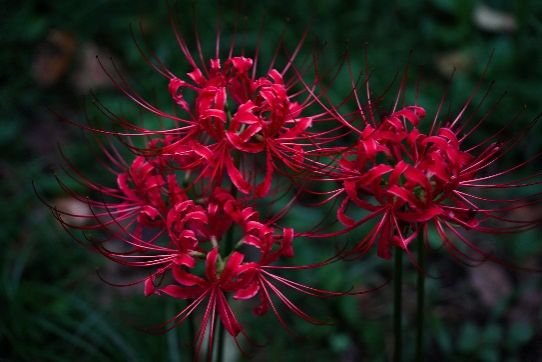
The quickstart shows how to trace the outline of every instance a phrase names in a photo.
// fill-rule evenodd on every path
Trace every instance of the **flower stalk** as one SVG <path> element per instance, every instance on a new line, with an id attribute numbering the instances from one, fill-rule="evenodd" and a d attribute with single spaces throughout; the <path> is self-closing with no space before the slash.
<path id="1" fill-rule="evenodd" d="M 394 289 L 393 318 L 394 343 L 393 360 L 396 362 L 401 362 L 403 353 L 402 348 L 403 337 L 402 322 L 402 299 L 403 277 L 403 251 L 399 248 L 394 248 L 394 255 L 393 282 Z"/>
<path id="2" fill-rule="evenodd" d="M 226 331 L 224 327 L 220 324 L 218 324 L 218 332 L 217 353 L 217 357 L 216 362 L 224 362 L 225 354 L 226 335 Z M 233 228 L 230 228 L 227 233 L 224 241 L 225 251 L 231 252 L 234 245 L 234 239 L 233 241 L 234 235 Z M 237 193 L 233 188 L 232 193 L 235 197 Z M 237 245 L 234 246 L 237 248 Z"/>
<path id="3" fill-rule="evenodd" d="M 426 263 L 425 261 L 426 257 L 424 233 L 420 232 L 417 238 L 418 258 L 417 283 L 417 310 L 416 319 L 417 323 L 416 346 L 416 361 L 424 361 L 424 333 L 425 311 L 425 290 L 426 268 Z"/>

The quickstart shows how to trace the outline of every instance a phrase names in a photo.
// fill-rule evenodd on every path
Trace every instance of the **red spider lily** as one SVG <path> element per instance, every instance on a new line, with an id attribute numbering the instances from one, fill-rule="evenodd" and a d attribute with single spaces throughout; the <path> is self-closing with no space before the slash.
<path id="1" fill-rule="evenodd" d="M 378 255 L 384 258 L 391 257 L 391 247 L 396 246 L 408 252 L 411 241 L 422 233 L 427 244 L 428 230 L 431 226 L 452 256 L 461 260 L 482 261 L 488 259 L 502 262 L 490 253 L 482 250 L 467 235 L 469 231 L 492 234 L 521 232 L 539 225 L 540 219 L 527 220 L 515 219 L 507 215 L 540 201 L 540 194 L 532 191 L 540 182 L 540 173 L 511 180 L 505 180 L 537 158 L 540 154 L 513 167 L 495 172 L 496 164 L 517 145 L 521 137 L 513 137 L 499 143 L 495 140 L 507 130 L 502 128 L 494 137 L 473 146 L 466 146 L 472 142 L 469 138 L 489 115 L 485 115 L 478 121 L 466 112 L 472 102 L 472 94 L 455 119 L 440 121 L 440 106 L 431 123 L 425 128 L 422 121 L 426 114 L 425 109 L 417 105 L 398 108 L 404 82 L 392 110 L 388 115 L 381 117 L 375 115 L 377 105 L 371 97 L 367 82 L 368 105 L 362 105 L 356 88 L 353 92 L 353 98 L 358 110 L 343 116 L 337 107 L 329 107 L 313 93 L 316 100 L 345 127 L 357 135 L 357 141 L 353 146 L 341 148 L 338 164 L 328 177 L 341 183 L 341 187 L 327 193 L 327 201 L 343 197 L 337 212 L 337 218 L 347 228 L 338 232 L 313 235 L 319 237 L 330 237 L 346 232 L 365 224 L 372 225 L 369 232 L 356 243 L 351 252 L 355 254 L 365 254 L 374 244 L 378 244 Z M 501 190 L 518 188 L 531 191 L 528 197 L 513 199 L 499 198 Z M 479 257 L 469 255 L 460 244 L 472 249 Z M 494 196 L 487 193 L 492 190 L 496 191 Z"/>
<path id="2" fill-rule="evenodd" d="M 299 292 L 315 296 L 325 296 L 341 294 L 315 289 L 270 273 L 266 268 L 285 257 L 293 257 L 292 241 L 294 236 L 293 230 L 286 228 L 281 234 L 277 234 L 273 226 L 258 222 L 258 213 L 251 207 L 244 207 L 232 195 L 221 189 L 216 189 L 204 206 L 198 206 L 186 201 L 173 207 L 170 211 L 175 217 L 168 216 L 168 223 L 172 244 L 182 236 L 184 243 L 176 243 L 177 250 L 184 248 L 183 255 L 192 255 L 195 259 L 185 259 L 180 262 L 170 263 L 149 276 L 145 281 L 145 294 L 165 294 L 178 299 L 185 299 L 191 302 L 172 319 L 159 328 L 171 328 L 181 323 L 201 305 L 205 304 L 201 325 L 195 343 L 198 351 L 201 347 L 206 329 L 209 325 L 209 352 L 213 342 L 217 314 L 224 327 L 232 337 L 237 337 L 242 331 L 242 326 L 229 305 L 228 294 L 234 299 L 240 301 L 259 297 L 260 303 L 255 309 L 256 314 L 261 315 L 270 308 L 282 324 L 286 325 L 272 299 L 273 294 L 290 310 L 298 316 L 312 323 L 321 324 L 319 320 L 315 319 L 304 312 L 291 301 L 277 285 L 285 286 Z M 241 232 L 239 240 L 234 246 L 227 245 L 223 236 L 235 225 Z M 160 286 L 165 273 L 171 272 L 175 284 Z M 197 265 L 204 257 L 205 261 L 204 275 L 199 275 Z M 245 262 L 246 257 L 253 260 Z"/>
<path id="3" fill-rule="evenodd" d="M 166 200 L 168 196 L 171 200 L 186 199 L 184 192 L 178 187 L 175 174 L 163 175 L 153 163 L 142 157 L 136 157 L 131 164 L 127 163 L 114 147 L 109 150 L 102 147 L 108 163 L 103 164 L 104 168 L 110 171 L 116 179 L 117 187 L 111 187 L 98 184 L 81 175 L 73 165 L 66 159 L 72 178 L 87 188 L 89 193 L 100 194 L 99 198 L 93 199 L 79 194 L 71 189 L 59 179 L 57 179 L 64 190 L 77 200 L 88 204 L 92 212 L 90 215 L 79 215 L 69 214 L 55 208 L 55 214 L 60 217 L 65 216 L 82 219 L 76 224 L 82 224 L 85 229 L 107 229 L 114 225 L 119 226 L 125 231 L 135 229 L 135 235 L 140 235 L 142 228 L 148 228 L 159 229 L 163 227 L 168 207 Z M 77 228 L 77 225 L 70 225 L 63 222 L 69 228 Z"/>
<path id="4" fill-rule="evenodd" d="M 177 283 L 154 289 L 156 294 L 165 294 L 178 299 L 185 299 L 191 302 L 173 318 L 159 328 L 171 328 L 181 323 L 202 304 L 206 304 L 201 323 L 195 342 L 197 351 L 201 348 L 207 325 L 209 326 L 208 351 L 212 351 L 215 328 L 215 322 L 217 314 L 226 331 L 234 338 L 243 332 L 243 328 L 232 309 L 226 295 L 231 294 L 234 300 L 243 301 L 260 296 L 260 304 L 253 311 L 258 315 L 263 315 L 270 307 L 283 326 L 287 327 L 272 299 L 273 293 L 292 312 L 305 320 L 315 324 L 324 323 L 308 315 L 293 303 L 275 284 L 277 283 L 303 293 L 316 296 L 324 296 L 333 294 L 306 286 L 283 278 L 270 273 L 258 262 L 244 262 L 245 255 L 237 251 L 233 252 L 224 260 L 218 253 L 218 248 L 214 248 L 207 255 L 206 259 L 204 276 L 199 276 L 189 272 L 181 266 L 172 268 L 173 280 Z"/>
<path id="5" fill-rule="evenodd" d="M 165 154 L 182 155 L 195 149 L 205 164 L 200 175 L 208 176 L 213 180 L 221 180 L 224 170 L 238 190 L 246 194 L 253 192 L 258 196 L 265 196 L 271 187 L 273 173 L 277 168 L 275 162 L 279 162 L 295 170 L 299 170 L 299 165 L 303 163 L 306 143 L 306 139 L 315 138 L 306 130 L 311 126 L 315 116 L 301 117 L 302 112 L 311 104 L 306 99 L 300 103 L 294 99 L 300 98 L 300 94 L 289 95 L 290 91 L 295 85 L 295 80 L 284 82 L 284 77 L 297 52 L 291 57 L 286 68 L 281 72 L 275 69 L 270 69 L 265 77 L 256 78 L 253 66 L 254 60 L 244 57 L 229 57 L 222 66 L 219 58 L 211 60 L 209 70 L 204 66 L 197 66 L 183 40 L 178 41 L 184 54 L 195 69 L 187 75 L 191 82 L 183 81 L 176 77 L 170 79 L 169 90 L 173 99 L 199 125 L 192 134 L 190 140 L 184 137 L 163 150 Z M 248 173 L 240 169 L 233 160 L 241 158 L 239 164 L 248 166 L 254 163 L 250 161 L 260 153 L 264 154 L 265 167 L 263 180 L 256 184 Z M 183 94 L 185 90 L 191 90 L 196 92 L 194 107 L 190 107 Z M 191 147 L 186 148 L 188 141 Z"/>
<path id="6" fill-rule="evenodd" d="M 200 306 L 204 305 L 201 326 L 194 342 L 197 350 L 201 349 L 206 329 L 209 328 L 208 353 L 211 357 L 216 322 L 220 320 L 226 331 L 235 338 L 244 330 L 230 306 L 231 302 L 259 298 L 254 311 L 258 316 L 271 309 L 281 324 L 287 328 L 274 299 L 275 298 L 296 315 L 309 322 L 317 324 L 324 323 L 303 312 L 282 290 L 286 287 L 294 291 L 321 297 L 342 294 L 319 290 L 274 274 L 275 264 L 294 255 L 293 245 L 294 231 L 287 227 L 280 232 L 271 224 L 260 221 L 258 212 L 221 188 L 215 188 L 211 194 L 195 194 L 196 187 L 182 188 L 171 168 L 160 169 L 160 156 L 155 154 L 151 160 L 138 155 L 129 166 L 116 151 L 108 151 L 104 148 L 109 161 L 124 169 L 120 171 L 111 170 L 117 180 L 117 188 L 106 187 L 91 182 L 76 173 L 82 183 L 101 195 L 104 200 L 94 200 L 78 195 L 65 186 L 65 190 L 88 204 L 92 211 L 91 215 L 84 216 L 88 222 L 84 225 L 65 222 L 63 216 L 77 216 L 53 209 L 56 216 L 67 230 L 76 229 L 101 231 L 107 238 L 89 238 L 95 250 L 115 262 L 126 266 L 145 269 L 149 275 L 134 283 L 143 283 L 145 295 L 168 295 L 175 298 L 188 300 L 189 304 L 172 319 L 156 329 L 163 330 L 179 325 Z M 232 236 L 239 238 L 235 245 L 230 245 Z"/>
<path id="7" fill-rule="evenodd" d="M 183 76 L 174 75 L 154 54 L 147 54 L 141 49 L 143 55 L 149 64 L 169 82 L 167 88 L 172 99 L 178 108 L 169 113 L 150 103 L 129 86 L 114 64 L 112 70 L 102 67 L 118 89 L 140 107 L 163 120 L 163 129 L 145 129 L 113 113 L 97 100 L 96 105 L 105 115 L 125 130 L 111 131 L 85 127 L 89 130 L 103 134 L 120 136 L 133 152 L 146 157 L 159 155 L 161 166 L 190 171 L 199 178 L 205 178 L 209 193 L 214 187 L 224 187 L 226 181 L 242 193 L 262 197 L 266 196 L 273 185 L 274 175 L 304 173 L 319 166 L 308 155 L 315 153 L 322 154 L 325 145 L 336 140 L 332 130 L 324 131 L 319 130 L 311 131 L 315 123 L 324 121 L 322 114 L 311 110 L 311 105 L 315 103 L 299 81 L 300 70 L 293 66 L 303 42 L 304 36 L 281 68 L 276 65 L 279 48 L 270 65 L 262 74 L 258 76 L 259 50 L 254 51 L 254 57 L 247 57 L 245 49 L 236 49 L 234 42 L 230 45 L 226 56 L 221 57 L 219 33 L 217 36 L 216 48 L 212 57 L 206 58 L 198 41 L 196 54 L 192 54 L 186 42 L 174 26 L 177 43 L 192 71 Z M 143 147 L 134 145 L 131 140 L 135 137 L 144 137 L 153 139 Z"/>

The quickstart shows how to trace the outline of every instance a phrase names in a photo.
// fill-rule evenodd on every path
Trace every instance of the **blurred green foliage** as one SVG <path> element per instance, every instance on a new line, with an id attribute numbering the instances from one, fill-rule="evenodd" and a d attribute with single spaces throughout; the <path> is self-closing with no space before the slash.
<path id="1" fill-rule="evenodd" d="M 33 181 L 45 199 L 59 201 L 64 196 L 53 175 L 60 168 L 58 143 L 85 174 L 98 176 L 92 148 L 79 129 L 60 123 L 52 112 L 80 121 L 107 122 L 89 102 L 92 86 L 82 87 L 81 78 L 74 78 L 85 58 L 83 47 L 94 44 L 107 68 L 111 54 L 131 84 L 150 99 L 166 103 L 165 81 L 144 62 L 129 29 L 131 25 L 139 42 L 147 44 L 168 67 L 178 74 L 188 71 L 167 20 L 171 11 L 189 42 L 193 45 L 195 28 L 203 44 L 214 44 L 217 19 L 222 23 L 224 44 L 236 36 L 237 44 L 251 50 L 258 46 L 258 31 L 266 41 L 259 45 L 263 59 L 270 59 L 280 38 L 292 50 L 305 30 L 308 34 L 300 58 L 310 62 L 314 53 L 323 69 L 333 69 L 347 53 L 354 74 L 365 69 L 364 59 L 367 55 L 372 84 L 380 93 L 410 63 L 412 84 L 407 93 L 413 95 L 419 82 L 418 102 L 434 113 L 444 89 L 449 85 L 452 115 L 481 80 L 482 88 L 495 81 L 493 89 L 476 112 L 483 116 L 504 92 L 508 93 L 479 134 L 482 138 L 511 121 L 519 111 L 518 130 L 542 110 L 542 3 L 536 0 L 488 1 L 484 4 L 513 18 L 516 26 L 507 30 L 484 29 L 474 18 L 481 3 L 467 0 L 396 1 L 288 2 L 180 2 L 168 9 L 166 2 L 155 4 L 144 0 L 79 2 L 30 0 L 4 3 L 0 21 L 0 40 L 3 50 L 0 56 L 0 196 L 2 200 L 0 236 L 0 360 L 55 361 L 122 361 L 187 361 L 188 333 L 184 327 L 161 336 L 150 335 L 137 328 L 160 323 L 180 308 L 179 303 L 161 298 L 144 298 L 139 287 L 115 289 L 101 282 L 94 272 L 96 267 L 119 280 L 129 281 L 132 276 L 116 269 L 69 238 L 34 194 Z M 465 278 L 470 271 L 449 261 L 445 255 L 434 255 L 431 266 L 441 277 L 430 280 L 429 296 L 431 308 L 427 348 L 433 359 L 496 361 L 533 360 L 542 354 L 541 287 L 539 274 L 506 272 L 513 284 L 513 294 L 488 309 Z M 271 314 L 260 319 L 250 318 L 250 310 L 239 311 L 257 341 L 267 343 L 262 349 L 248 347 L 252 360 L 262 361 L 311 359 L 315 361 L 388 360 L 391 348 L 390 287 L 373 294 L 333 300 L 296 300 L 312 314 L 336 321 L 331 327 L 315 327 L 287 317 L 297 335 L 291 336 L 279 329 Z M 299 272 L 299 280 L 313 281 L 316 286 L 331 289 L 370 287 L 383 283 L 389 276 L 389 266 L 371 256 L 359 262 L 333 265 L 324 270 Z M 100 101 L 134 121 L 153 122 L 117 91 L 101 84 L 94 89 Z M 525 234 L 506 251 L 520 262 L 541 261 L 540 230 Z M 51 70 L 38 61 L 45 55 L 53 58 L 74 43 L 74 55 L 52 82 L 42 80 Z M 299 260 L 309 262 L 329 256 L 334 250 L 332 243 L 308 243 L 306 248 L 299 248 Z M 541 150 L 542 137 L 531 137 L 509 161 L 516 162 Z M 350 79 L 342 72 L 329 92 L 332 99 L 340 99 L 350 92 Z M 299 208 L 292 212 L 302 225 L 308 214 L 317 220 L 325 216 L 321 210 Z M 67 36 L 60 44 L 50 41 L 54 30 Z M 407 343 L 405 361 L 410 359 L 413 352 Z M 527 319 L 517 308 L 534 313 Z M 450 74 L 454 66 L 458 69 L 450 83 Z M 88 70 L 83 77 L 97 76 Z M 392 100 L 397 83 L 388 95 Z M 143 37 L 138 30 L 139 23 L 144 30 Z M 413 322 L 407 314 L 407 326 Z M 483 99 L 483 91 L 475 99 Z"/>

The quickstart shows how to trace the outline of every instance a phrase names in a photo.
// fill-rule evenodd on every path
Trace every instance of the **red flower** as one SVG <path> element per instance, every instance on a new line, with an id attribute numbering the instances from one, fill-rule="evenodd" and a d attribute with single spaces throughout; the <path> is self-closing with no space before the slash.
<path id="1" fill-rule="evenodd" d="M 108 131 L 85 127 L 91 131 L 128 138 L 125 142 L 136 153 L 146 157 L 159 155 L 163 166 L 190 171 L 207 180 L 210 192 L 214 187 L 222 187 L 225 179 L 242 193 L 262 197 L 267 195 L 272 186 L 276 173 L 285 174 L 305 172 L 312 161 L 305 158 L 333 139 L 328 138 L 326 132 L 311 132 L 310 129 L 315 122 L 323 121 L 320 114 L 310 113 L 308 108 L 313 102 L 300 85 L 298 71 L 292 66 L 304 39 L 302 39 L 281 70 L 274 63 L 261 75 L 257 75 L 258 50 L 252 58 L 245 56 L 236 56 L 235 52 L 244 53 L 243 49 L 230 48 L 225 59 L 219 57 L 220 51 L 218 47 L 213 58 L 206 60 L 201 52 L 197 58 L 193 56 L 185 41 L 175 29 L 179 46 L 192 71 L 179 77 L 153 57 L 143 55 L 149 64 L 167 79 L 169 95 L 179 108 L 170 113 L 157 108 L 128 86 L 121 75 L 116 75 L 104 68 L 119 90 L 140 107 L 163 120 L 165 125 L 163 129 L 146 129 L 114 114 L 98 102 L 98 107 L 113 121 L 122 127 L 124 131 Z M 129 138 L 142 136 L 153 138 L 146 147 L 135 147 Z"/>
<path id="2" fill-rule="evenodd" d="M 87 196 L 81 195 L 71 189 L 59 179 L 58 180 L 63 189 L 73 197 L 78 200 L 89 205 L 92 214 L 77 215 L 69 214 L 53 208 L 55 213 L 67 228 L 108 229 L 112 231 L 116 228 L 122 228 L 121 234 L 127 231 L 138 239 L 143 228 L 160 229 L 164 224 L 167 207 L 164 193 L 168 188 L 180 198 L 186 197 L 180 189 L 176 189 L 176 179 L 174 175 L 164 177 L 154 165 L 143 157 L 136 157 L 129 166 L 114 148 L 108 151 L 104 149 L 107 159 L 112 164 L 104 166 L 116 177 L 117 187 L 111 187 L 95 183 L 80 174 L 66 159 L 73 178 L 88 188 L 89 192 L 99 195 L 99 198 L 92 199 Z M 62 215 L 69 216 L 81 219 L 76 225 L 67 224 L 62 219 Z"/>
<path id="3" fill-rule="evenodd" d="M 103 201 L 79 198 L 86 201 L 93 211 L 87 226 L 71 225 L 63 220 L 64 212 L 55 209 L 55 214 L 67 229 L 88 229 L 101 231 L 105 238 L 89 238 L 95 250 L 121 265 L 146 269 L 149 275 L 135 283 L 144 283 L 144 295 L 165 295 L 189 301 L 188 305 L 169 321 L 157 327 L 158 330 L 169 329 L 180 324 L 199 307 L 203 307 L 203 315 L 195 343 L 197 350 L 201 348 L 207 327 L 209 327 L 208 354 L 212 351 L 215 327 L 218 320 L 232 337 L 236 338 L 244 329 L 231 307 L 231 303 L 252 299 L 258 300 L 254 309 L 255 315 L 262 315 L 270 309 L 282 325 L 287 328 L 274 298 L 296 315 L 312 323 L 323 323 L 304 312 L 281 290 L 285 288 L 313 296 L 328 296 L 341 294 L 318 290 L 275 274 L 274 270 L 281 268 L 273 265 L 294 256 L 293 242 L 294 230 L 285 227 L 280 231 L 273 225 L 261 221 L 257 211 L 221 188 L 215 188 L 211 194 L 196 194 L 196 188 L 193 184 L 184 189 L 180 187 L 176 176 L 170 168 L 160 169 L 160 156 L 155 155 L 149 160 L 139 156 L 122 172 L 113 171 L 118 181 L 117 189 L 101 186 L 84 179 L 82 181 L 104 197 Z M 232 236 L 238 237 L 238 241 L 230 246 Z M 117 165 L 125 163 L 116 158 Z"/>
<path id="4" fill-rule="evenodd" d="M 495 166 L 501 158 L 517 144 L 518 138 L 514 138 L 498 143 L 488 140 L 473 146 L 466 146 L 471 142 L 469 137 L 480 125 L 481 121 L 471 125 L 472 117 L 463 121 L 464 113 L 471 101 L 472 96 L 454 120 L 442 122 L 437 113 L 431 125 L 423 126 L 422 121 L 426 114 L 425 109 L 417 105 L 396 109 L 397 102 L 389 115 L 378 118 L 375 114 L 377 106 L 368 95 L 368 105 L 362 107 L 357 91 L 353 92 L 358 111 L 342 116 L 337 107 L 326 107 L 322 101 L 318 100 L 337 121 L 357 136 L 357 142 L 352 146 L 339 148 L 339 161 L 335 169 L 328 172 L 328 178 L 340 182 L 341 187 L 326 193 L 327 201 L 342 198 L 336 217 L 347 228 L 338 232 L 313 235 L 319 237 L 330 237 L 346 232 L 365 224 L 371 225 L 369 232 L 357 242 L 351 252 L 355 254 L 365 254 L 373 245 L 378 244 L 378 255 L 384 258 L 391 257 L 391 246 L 397 246 L 408 252 L 410 242 L 422 232 L 427 243 L 428 229 L 432 228 L 442 241 L 443 245 L 453 256 L 461 259 L 501 261 L 491 254 L 480 249 L 461 229 L 493 234 L 519 232 L 537 226 L 541 220 L 527 220 L 515 219 L 506 215 L 540 200 L 540 194 L 534 193 L 525 198 L 509 199 L 499 197 L 500 190 L 522 188 L 529 190 L 540 183 L 538 174 L 514 180 L 501 181 L 533 160 L 525 161 L 516 166 L 496 172 Z M 468 255 L 457 243 L 466 244 L 477 256 Z M 495 190 L 493 197 L 486 192 Z M 361 121 L 361 127 L 353 126 Z"/>
<path id="5" fill-rule="evenodd" d="M 312 136 L 306 130 L 311 126 L 314 116 L 302 117 L 301 113 L 306 109 L 307 103 L 301 104 L 294 100 L 300 95 L 289 95 L 289 90 L 294 84 L 287 85 L 283 78 L 287 68 L 281 72 L 272 68 L 265 77 L 256 78 L 252 59 L 244 57 L 230 57 L 222 65 L 219 58 L 211 60 L 209 69 L 195 66 L 195 70 L 187 74 L 189 81 L 183 81 L 176 77 L 170 79 L 169 90 L 174 101 L 187 112 L 198 127 L 191 135 L 190 140 L 183 138 L 163 150 L 165 154 L 182 155 L 195 149 L 201 156 L 201 174 L 210 177 L 214 184 L 222 180 L 224 171 L 238 190 L 246 194 L 253 192 L 258 196 L 265 196 L 271 187 L 273 172 L 278 168 L 274 163 L 278 161 L 296 170 L 303 160 L 305 138 Z M 247 178 L 247 172 L 239 168 L 234 160 L 242 156 L 239 165 L 251 165 L 256 156 L 260 153 L 264 154 L 264 179 L 257 183 Z M 193 108 L 188 104 L 183 93 L 187 90 L 196 91 L 196 98 Z M 189 51 L 181 44 L 186 56 L 190 59 Z M 179 167 L 186 168 L 182 163 Z M 185 147 L 190 141 L 190 147 Z"/>
<path id="6" fill-rule="evenodd" d="M 215 189 L 212 195 L 200 205 L 196 205 L 192 200 L 185 201 L 172 207 L 168 215 L 168 226 L 171 243 L 172 261 L 164 265 L 145 279 L 145 294 L 164 294 L 179 299 L 189 300 L 189 304 L 172 319 L 157 328 L 169 329 L 181 323 L 200 306 L 204 305 L 204 311 L 199 331 L 195 343 L 198 350 L 201 348 L 206 328 L 210 328 L 209 341 L 209 352 L 213 343 L 215 322 L 218 318 L 231 336 L 236 337 L 242 332 L 243 328 L 230 306 L 229 296 L 238 301 L 248 300 L 259 296 L 259 304 L 255 309 L 255 313 L 260 315 L 266 312 L 270 307 L 281 323 L 286 326 L 273 300 L 273 295 L 296 315 L 312 323 L 323 323 L 308 315 L 292 302 L 277 285 L 315 296 L 334 295 L 338 294 L 312 288 L 276 275 L 270 272 L 267 268 L 276 269 L 271 265 L 286 257 L 293 257 L 292 242 L 294 235 L 293 229 L 283 229 L 281 234 L 277 233 L 274 227 L 259 221 L 257 212 L 251 207 L 245 207 L 230 194 L 221 189 Z M 237 227 L 241 232 L 239 240 L 234 246 L 228 245 L 224 236 L 233 227 Z M 174 284 L 161 285 L 166 274 L 171 274 Z M 197 266 L 201 262 L 205 262 L 204 273 L 200 275 Z M 150 259 L 156 262 L 163 259 Z"/>

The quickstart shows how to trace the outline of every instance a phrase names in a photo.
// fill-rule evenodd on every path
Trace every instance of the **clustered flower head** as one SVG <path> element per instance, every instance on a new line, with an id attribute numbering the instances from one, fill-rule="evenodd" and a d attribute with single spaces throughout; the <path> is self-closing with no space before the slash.
<path id="1" fill-rule="evenodd" d="M 408 106 L 387 116 L 375 127 L 368 123 L 361 131 L 358 143 L 340 159 L 340 168 L 349 176 L 342 182 L 346 196 L 338 210 L 338 218 L 344 225 L 352 225 L 356 222 L 346 215 L 345 210 L 350 203 L 371 212 L 371 217 L 380 219 L 375 227 L 356 247 L 361 253 L 379 238 L 378 253 L 380 257 L 389 258 L 391 254 L 391 246 L 397 246 L 406 250 L 413 238 L 417 236 L 420 226 L 430 221 L 434 221 L 440 226 L 439 220 L 448 221 L 470 228 L 477 226 L 473 209 L 457 196 L 457 189 L 463 180 L 470 180 L 485 164 L 467 152 L 462 151 L 456 135 L 450 128 L 441 127 L 432 134 L 426 135 L 419 131 L 418 126 L 425 115 L 425 110 L 418 106 Z"/>
<path id="2" fill-rule="evenodd" d="M 227 56 L 221 57 L 218 45 L 214 57 L 206 58 L 200 49 L 195 58 L 181 35 L 175 30 L 178 45 L 192 71 L 185 74 L 175 74 L 154 57 L 144 56 L 166 81 L 164 88 L 174 105 L 174 113 L 161 110 L 131 89 L 123 79 L 107 71 L 117 88 L 141 108 L 173 125 L 158 129 L 147 129 L 114 114 L 98 103 L 99 109 L 120 127 L 121 131 L 86 129 L 122 141 L 123 150 L 113 141 L 100 144 L 106 161 L 105 167 L 116 180 L 116 184 L 102 185 L 85 178 L 70 165 L 74 175 L 94 197 L 77 194 L 61 182 L 66 191 L 90 206 L 91 215 L 75 215 L 53 208 L 55 214 L 69 232 L 73 229 L 100 232 L 88 237 L 93 248 L 116 263 L 144 270 L 145 276 L 138 280 L 145 295 L 167 296 L 187 301 L 186 306 L 157 329 L 167 330 L 182 323 L 198 310 L 202 311 L 200 327 L 193 342 L 199 351 L 208 334 L 208 359 L 212 358 L 216 327 L 219 323 L 234 338 L 245 331 L 231 304 L 251 300 L 256 316 L 271 311 L 283 326 L 287 326 L 279 309 L 284 307 L 302 319 L 315 324 L 322 323 L 305 312 L 292 301 L 285 290 L 321 297 L 345 294 L 317 289 L 281 276 L 276 272 L 324 266 L 336 257 L 326 256 L 310 265 L 291 265 L 298 248 L 306 247 L 300 236 L 333 239 L 364 225 L 371 225 L 368 232 L 344 255 L 366 255 L 376 243 L 379 257 L 390 258 L 394 246 L 409 253 L 412 240 L 421 235 L 427 244 L 429 226 L 433 227 L 445 247 L 455 257 L 469 257 L 457 243 L 463 243 L 486 259 L 496 259 L 476 246 L 461 230 L 473 230 L 483 233 L 517 232 L 537 225 L 538 220 L 514 220 L 506 214 L 537 201 L 537 194 L 529 199 L 494 199 L 478 194 L 479 190 L 528 187 L 541 183 L 536 175 L 518 180 L 499 181 L 529 162 L 501 171 L 494 171 L 494 166 L 503 154 L 517 144 L 517 138 L 501 144 L 493 140 L 467 146 L 469 137 L 481 124 L 464 122 L 464 114 L 471 102 L 471 97 L 456 118 L 440 120 L 439 110 L 431 122 L 426 123 L 426 109 L 416 104 L 399 106 L 399 95 L 391 111 L 377 113 L 377 106 L 368 92 L 365 104 L 353 84 L 353 95 L 346 98 L 340 105 L 353 101 L 356 110 L 344 113 L 328 100 L 327 92 L 305 81 L 294 63 L 300 44 L 281 69 L 274 62 L 262 73 L 257 53 L 251 57 L 231 46 Z M 316 227 L 311 232 L 300 232 L 280 223 L 296 200 L 294 195 L 284 208 L 274 211 L 274 200 L 281 195 L 291 195 L 294 188 L 309 195 L 324 196 L 315 206 L 337 201 L 334 211 L 341 230 L 329 231 Z M 308 185 L 335 185 L 331 191 L 314 191 Z M 79 218 L 85 222 L 70 223 L 65 216 Z"/>
<path id="3" fill-rule="evenodd" d="M 377 243 L 377 255 L 389 260 L 394 246 L 410 254 L 410 246 L 413 240 L 421 236 L 427 245 L 430 225 L 451 256 L 462 262 L 475 263 L 490 260 L 505 264 L 502 260 L 477 246 L 467 235 L 470 230 L 480 234 L 500 234 L 524 231 L 540 225 L 540 218 L 525 219 L 511 216 L 515 210 L 523 209 L 540 201 L 541 194 L 531 191 L 540 185 L 540 172 L 515 179 L 512 172 L 522 169 L 541 155 L 504 170 L 495 167 L 502 158 L 517 145 L 521 137 L 511 137 L 512 133 L 506 126 L 491 137 L 475 144 L 470 138 L 488 116 L 478 120 L 465 114 L 473 99 L 471 95 L 458 115 L 450 119 L 440 116 L 441 104 L 432 121 L 426 121 L 426 110 L 418 105 L 407 105 L 400 108 L 401 89 L 390 111 L 377 115 L 378 104 L 368 96 L 366 105 L 361 102 L 355 88 L 353 97 L 357 110 L 343 115 L 339 111 L 339 107 L 329 106 L 320 101 L 322 106 L 355 135 L 353 144 L 340 149 L 334 158 L 338 160 L 327 176 L 341 186 L 328 192 L 326 202 L 341 199 L 336 214 L 338 221 L 346 227 L 341 231 L 323 234 L 319 237 L 329 237 L 350 231 L 362 225 L 371 225 L 370 229 L 345 255 L 363 256 Z M 502 190 L 524 188 L 528 197 L 502 198 Z M 355 210 L 357 218 L 348 214 Z M 499 135 L 509 137 L 504 140 L 499 139 Z M 465 247 L 473 251 L 474 255 L 466 251 Z"/>
<path id="4" fill-rule="evenodd" d="M 194 64 L 195 70 L 187 74 L 186 81 L 173 76 L 169 82 L 169 91 L 176 104 L 189 114 L 192 125 L 182 137 L 178 136 L 169 140 L 163 151 L 175 157 L 179 162 L 178 168 L 186 170 L 195 170 L 203 177 L 209 178 L 209 184 L 221 184 L 226 174 L 238 191 L 245 194 L 253 193 L 258 197 L 266 196 L 271 186 L 273 173 L 280 162 L 294 169 L 303 162 L 304 156 L 303 142 L 309 135 L 307 130 L 311 125 L 313 118 L 300 116 L 307 104 L 298 103 L 290 93 L 291 84 L 285 84 L 284 75 L 286 69 L 281 72 L 273 68 L 262 77 L 256 77 L 253 68 L 253 59 L 242 57 L 230 57 L 221 64 L 220 58 L 210 60 L 209 68 L 200 69 Z M 241 165 L 251 162 L 250 156 L 263 154 L 264 176 L 260 182 L 256 182 L 254 175 L 240 170 Z M 193 104 L 188 103 L 183 93 L 189 90 L 194 91 L 196 95 Z M 187 50 L 185 55 L 190 56 Z"/>
<path id="5" fill-rule="evenodd" d="M 146 296 L 159 295 L 187 301 L 186 306 L 169 320 L 153 329 L 165 331 L 182 323 L 198 310 L 202 311 L 200 326 L 194 341 L 197 352 L 208 335 L 207 356 L 211 361 L 217 322 L 234 338 L 245 331 L 232 307 L 233 303 L 251 300 L 255 315 L 262 315 L 270 311 L 286 329 L 279 304 L 306 321 L 316 324 L 324 323 L 306 313 L 290 299 L 285 290 L 321 297 L 342 294 L 313 288 L 278 275 L 277 271 L 283 269 L 293 270 L 317 266 L 282 266 L 295 255 L 293 228 L 278 224 L 292 202 L 273 213 L 274 200 L 292 192 L 292 175 L 305 171 L 306 155 L 330 141 L 324 135 L 309 132 L 313 123 L 320 121 L 321 115 L 307 113 L 312 100 L 296 82 L 295 75 L 287 76 L 297 52 L 289 57 L 284 68 L 279 71 L 273 64 L 261 77 L 256 70 L 257 57 L 235 56 L 233 47 L 225 59 L 221 59 L 218 49 L 214 57 L 198 64 L 179 35 L 178 43 L 193 71 L 177 76 L 160 63 L 151 63 L 167 80 L 166 89 L 175 107 L 174 112 L 169 113 L 159 109 L 138 94 L 119 77 L 104 68 L 120 91 L 151 114 L 173 122 L 174 126 L 157 130 L 146 129 L 110 112 L 100 102 L 97 107 L 120 127 L 120 131 L 107 131 L 84 127 L 112 139 L 119 138 L 129 153 L 120 150 L 117 142 L 100 143 L 106 162 L 105 167 L 117 181 L 115 186 L 98 184 L 83 176 L 70 165 L 74 177 L 87 187 L 94 198 L 78 194 L 60 181 L 65 190 L 90 206 L 91 214 L 74 215 L 62 210 L 52 209 L 65 228 L 99 232 L 87 237 L 94 249 L 117 264 L 145 270 L 146 276 L 138 280 Z M 78 222 L 70 222 L 66 216 L 78 218 Z"/>

